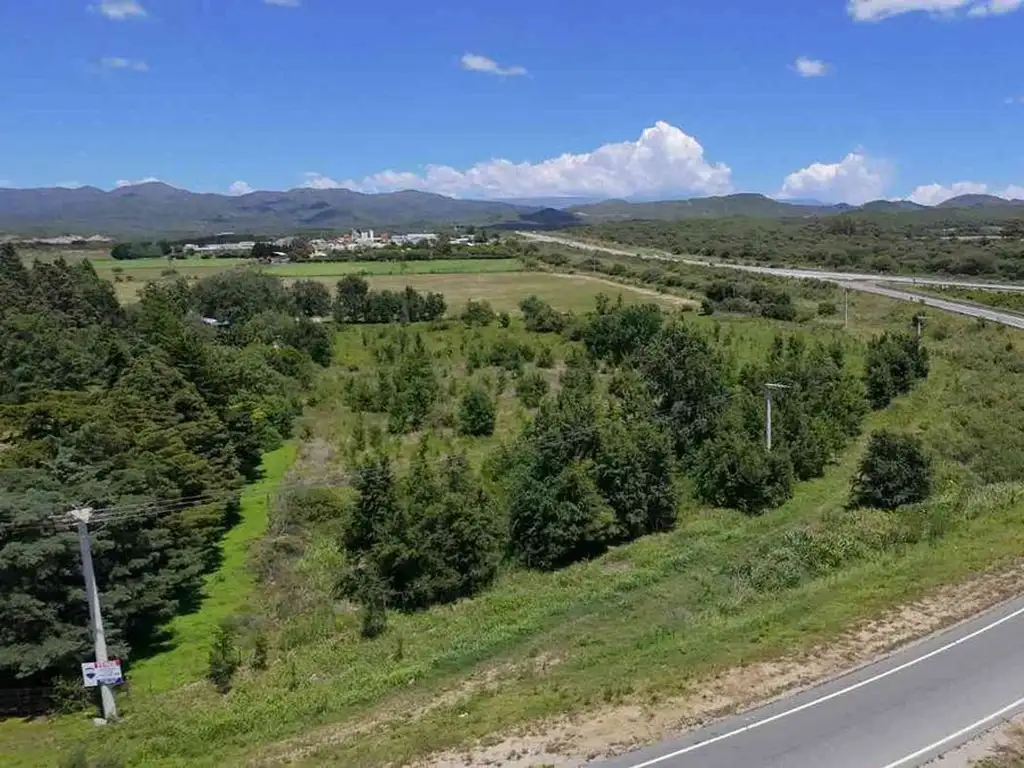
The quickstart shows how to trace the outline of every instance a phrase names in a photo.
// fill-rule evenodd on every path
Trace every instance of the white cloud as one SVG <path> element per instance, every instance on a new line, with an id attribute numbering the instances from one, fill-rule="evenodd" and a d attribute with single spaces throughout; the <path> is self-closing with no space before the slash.
<path id="1" fill-rule="evenodd" d="M 160 182 L 161 180 L 155 177 L 148 177 L 138 180 L 118 180 L 115 187 L 119 188 L 135 186 L 149 183 Z"/>
<path id="2" fill-rule="evenodd" d="M 1016 11 L 1024 4 L 1024 0 L 848 0 L 847 7 L 849 15 L 858 21 L 877 21 L 907 13 L 920 12 L 951 17 L 965 12 L 967 16 L 978 17 L 1000 15 Z"/>
<path id="3" fill-rule="evenodd" d="M 305 181 L 301 186 L 305 188 L 318 189 L 338 189 L 343 187 L 344 185 L 327 176 L 317 172 L 305 172 Z"/>
<path id="4" fill-rule="evenodd" d="M 150 69 L 146 61 L 136 60 L 120 57 L 104 57 L 100 63 L 103 68 L 108 69 L 124 69 L 139 72 L 146 72 Z"/>
<path id="5" fill-rule="evenodd" d="M 841 161 L 829 164 L 816 163 L 788 175 L 778 196 L 782 198 L 812 198 L 835 203 L 842 202 L 857 205 L 883 197 L 888 178 L 888 170 L 885 164 L 858 151 L 850 153 Z"/>
<path id="6" fill-rule="evenodd" d="M 120 21 L 127 20 L 131 18 L 138 18 L 145 17 L 147 13 L 143 6 L 136 0 L 100 0 L 99 4 L 90 6 L 90 10 L 97 12 L 110 19 Z"/>
<path id="7" fill-rule="evenodd" d="M 830 67 L 825 61 L 812 59 L 803 56 L 799 56 L 793 66 L 793 69 L 802 77 L 808 78 L 825 76 L 828 72 Z"/>
<path id="8" fill-rule="evenodd" d="M 255 191 L 246 181 L 236 181 L 230 185 L 228 194 L 234 196 L 242 196 L 251 193 Z"/>
<path id="9" fill-rule="evenodd" d="M 1011 96 L 1004 99 L 1004 103 L 1008 105 L 1024 104 L 1024 95 L 1020 95 L 1018 96 Z"/>
<path id="10" fill-rule="evenodd" d="M 274 6 L 295 8 L 301 5 L 301 0 L 264 0 L 265 4 Z"/>
<path id="11" fill-rule="evenodd" d="M 527 70 L 520 66 L 503 67 L 493 60 L 485 56 L 469 53 L 465 53 L 461 59 L 461 64 L 464 69 L 471 71 L 480 72 L 502 76 L 519 76 L 527 74 Z"/>
<path id="12" fill-rule="evenodd" d="M 422 174 L 387 170 L 359 180 L 346 180 L 342 186 L 364 192 L 379 192 L 406 189 L 417 189 L 458 197 L 518 197 L 575 195 L 612 197 L 693 194 L 703 195 L 724 194 L 732 191 L 731 168 L 721 163 L 711 164 L 704 158 L 704 149 L 696 140 L 675 126 L 661 121 L 644 130 L 638 141 L 606 144 L 589 153 L 567 154 L 534 163 L 495 159 L 479 163 L 463 171 L 448 166 L 428 165 Z"/>
<path id="13" fill-rule="evenodd" d="M 85 185 L 79 182 L 75 181 L 60 181 L 62 182 L 57 182 L 54 186 L 58 188 L 71 189 L 78 189 L 84 187 Z"/>
<path id="14" fill-rule="evenodd" d="M 1010 185 L 1002 189 L 993 189 L 986 183 L 967 181 L 961 181 L 946 186 L 939 184 L 932 184 L 919 186 L 909 195 L 907 199 L 918 204 L 932 206 L 937 205 L 949 199 L 963 195 L 991 195 L 1008 199 L 1024 199 L 1024 186 L 1018 185 Z"/>

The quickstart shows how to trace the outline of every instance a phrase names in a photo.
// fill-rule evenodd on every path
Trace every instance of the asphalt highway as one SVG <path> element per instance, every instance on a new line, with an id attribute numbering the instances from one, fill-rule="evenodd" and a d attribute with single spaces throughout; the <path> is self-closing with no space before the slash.
<path id="1" fill-rule="evenodd" d="M 922 640 L 884 659 L 826 683 L 667 742 L 598 764 L 603 768 L 856 768 L 909 768 L 922 765 L 1024 710 L 1024 599 L 1016 599 L 957 627 Z"/>

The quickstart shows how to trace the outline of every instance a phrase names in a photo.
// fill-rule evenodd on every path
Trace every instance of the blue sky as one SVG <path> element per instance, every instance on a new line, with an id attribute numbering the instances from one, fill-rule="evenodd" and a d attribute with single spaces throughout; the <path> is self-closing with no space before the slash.
<path id="1" fill-rule="evenodd" d="M 343 185 L 369 192 L 414 187 L 468 198 L 556 195 L 679 197 L 742 191 L 855 203 L 883 196 L 934 202 L 957 192 L 986 192 L 1024 198 L 1024 0 L 686 0 L 654 4 L 589 0 L 501 3 L 461 0 L 378 0 L 372 4 L 329 0 L 35 0 L 0 3 L 0 72 L 0 181 L 12 187 L 88 184 L 102 187 L 154 178 L 194 190 L 219 192 Z"/>

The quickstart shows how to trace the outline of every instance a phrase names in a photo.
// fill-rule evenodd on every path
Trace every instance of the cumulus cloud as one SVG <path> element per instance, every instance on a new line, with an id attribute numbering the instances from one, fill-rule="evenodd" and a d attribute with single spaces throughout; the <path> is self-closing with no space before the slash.
<path id="1" fill-rule="evenodd" d="M 778 197 L 783 198 L 812 198 L 834 203 L 842 202 L 857 205 L 883 197 L 889 174 L 885 164 L 869 157 L 864 152 L 852 152 L 837 163 L 816 163 L 787 175 Z"/>
<path id="2" fill-rule="evenodd" d="M 301 4 L 300 0 L 264 0 L 265 4 L 274 6 L 295 8 L 300 6 Z"/>
<path id="3" fill-rule="evenodd" d="M 858 21 L 878 21 L 905 13 L 922 12 L 936 15 L 951 16 L 963 14 L 973 17 L 992 16 L 1006 14 L 1017 10 L 1024 4 L 1024 0 L 848 0 L 847 9 L 851 17 Z"/>
<path id="4" fill-rule="evenodd" d="M 968 181 L 961 181 L 949 185 L 933 184 L 919 186 L 908 196 L 908 200 L 922 205 L 933 206 L 955 197 L 966 195 L 991 195 L 1011 200 L 1024 198 L 1024 186 L 1016 185 L 1010 185 L 1001 189 L 995 189 L 984 183 Z"/>
<path id="5" fill-rule="evenodd" d="M 129 70 L 139 72 L 147 72 L 149 68 L 148 64 L 142 60 L 137 60 L 120 57 L 104 57 L 99 64 L 105 69 L 118 69 Z"/>
<path id="6" fill-rule="evenodd" d="M 160 182 L 160 179 L 153 177 L 147 177 L 139 180 L 118 180 L 115 186 L 119 188 L 135 186 L 149 183 Z"/>
<path id="7" fill-rule="evenodd" d="M 325 175 L 317 172 L 305 172 L 305 182 L 301 185 L 305 188 L 316 189 L 338 189 L 346 186 Z"/>
<path id="8" fill-rule="evenodd" d="M 793 66 L 793 69 L 802 77 L 809 78 L 825 76 L 829 70 L 829 66 L 825 61 L 799 56 Z"/>
<path id="9" fill-rule="evenodd" d="M 251 193 L 255 191 L 246 181 L 236 181 L 229 186 L 229 194 L 233 196 L 242 196 Z"/>
<path id="10" fill-rule="evenodd" d="M 60 188 L 71 189 L 78 189 L 84 187 L 85 185 L 79 182 L 75 181 L 62 181 L 57 183 L 53 186 Z"/>
<path id="11" fill-rule="evenodd" d="M 90 9 L 101 14 L 109 19 L 120 21 L 136 18 L 146 17 L 147 13 L 144 7 L 136 0 L 102 0 L 96 5 L 90 6 Z"/>
<path id="12" fill-rule="evenodd" d="M 465 53 L 461 59 L 461 64 L 464 70 L 479 72 L 501 76 L 521 76 L 527 74 L 527 70 L 521 66 L 516 66 L 504 67 L 500 65 L 495 61 L 485 56 L 471 53 Z"/>
<path id="13" fill-rule="evenodd" d="M 729 193 L 732 189 L 731 170 L 724 164 L 707 162 L 701 143 L 675 126 L 661 121 L 644 130 L 637 141 L 606 144 L 588 153 L 566 154 L 535 163 L 495 159 L 479 163 L 465 170 L 439 165 L 428 165 L 423 173 L 385 171 L 357 180 L 347 180 L 342 185 L 364 193 L 416 189 L 458 197 L 604 196 L 611 197 L 695 194 L 709 195 Z"/>

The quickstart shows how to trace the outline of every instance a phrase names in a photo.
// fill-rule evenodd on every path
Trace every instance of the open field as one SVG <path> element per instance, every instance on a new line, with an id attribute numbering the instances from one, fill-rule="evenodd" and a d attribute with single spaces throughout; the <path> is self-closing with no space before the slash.
<path id="1" fill-rule="evenodd" d="M 201 682 L 169 690 L 170 681 L 198 680 L 206 658 L 201 643 L 190 641 L 139 666 L 140 675 L 124 702 L 125 726 L 95 731 L 82 716 L 0 725 L 0 759 L 11 765 L 52 765 L 56 753 L 80 742 L 119 753 L 132 765 L 201 765 L 298 763 L 364 765 L 407 762 L 439 749 L 464 753 L 477 738 L 491 744 L 519 724 L 630 705 L 652 708 L 671 697 L 699 694 L 702 680 L 723 670 L 804 649 L 928 590 L 1016 560 L 1024 548 L 1024 486 L 1004 483 L 1022 477 L 1022 416 L 1011 405 L 1024 382 L 1024 351 L 1011 331 L 940 315 L 925 329 L 932 358 L 932 374 L 908 396 L 870 417 L 867 428 L 886 426 L 920 433 L 938 462 L 939 491 L 916 517 L 844 510 L 863 440 L 851 446 L 821 479 L 802 484 L 786 505 L 757 519 L 684 501 L 677 530 L 614 549 L 601 558 L 550 574 L 509 570 L 490 591 L 472 599 L 410 615 L 391 615 L 389 633 L 375 642 L 361 641 L 352 606 L 330 597 L 330 577 L 340 566 L 337 540 L 320 536 L 293 564 L 320 604 L 278 626 L 267 672 L 244 671 L 226 698 Z M 563 309 L 585 310 L 594 294 L 615 292 L 602 283 L 540 274 L 420 276 L 409 282 L 423 290 L 444 290 L 454 308 L 472 296 L 511 310 L 525 294 L 538 293 Z M 338 341 L 339 361 L 324 380 L 321 401 L 307 415 L 304 437 L 322 467 L 342 468 L 353 415 L 337 401 L 336 372 L 369 364 L 360 329 L 351 327 Z M 764 353 L 781 327 L 824 340 L 848 338 L 832 320 L 814 319 L 802 326 L 736 317 L 698 318 L 687 321 L 718 328 L 739 360 Z M 862 340 L 884 328 L 908 328 L 914 308 L 871 296 L 854 298 L 850 335 Z M 824 573 L 793 571 L 787 547 L 807 532 L 835 532 L 844 544 Z M 481 443 L 455 442 L 480 457 L 525 418 L 513 397 L 502 399 L 497 436 Z M 230 608 L 211 595 L 199 614 L 182 620 L 181 627 L 209 625 Z M 227 601 L 232 605 L 259 604 L 243 580 Z M 455 331 L 432 331 L 433 344 L 460 348 Z M 374 287 L 398 287 L 407 281 L 393 276 L 373 279 Z M 245 527 L 264 526 L 262 512 L 249 507 Z M 750 563 L 762 564 L 759 578 L 742 577 Z M 222 569 L 209 583 L 237 579 Z M 617 736 L 627 740 L 635 729 L 625 722 Z M 904 526 L 919 527 L 914 537 L 898 533 Z M 170 659 L 182 675 L 169 676 Z"/>

